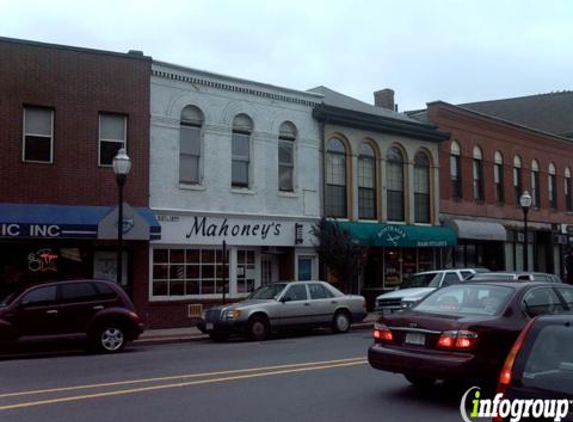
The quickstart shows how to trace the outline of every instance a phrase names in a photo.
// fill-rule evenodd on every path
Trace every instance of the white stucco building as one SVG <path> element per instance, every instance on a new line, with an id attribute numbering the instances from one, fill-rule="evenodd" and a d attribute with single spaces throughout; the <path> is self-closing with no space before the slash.
<path id="1" fill-rule="evenodd" d="M 150 204 L 162 226 L 162 238 L 151 246 L 148 318 L 153 326 L 174 326 L 197 314 L 202 306 L 221 300 L 226 282 L 225 297 L 238 298 L 260 285 L 271 281 L 318 278 L 318 260 L 314 251 L 311 226 L 320 216 L 320 141 L 319 124 L 312 118 L 312 111 L 322 98 L 319 94 L 298 91 L 154 61 L 152 69 L 151 94 Z M 222 253 L 224 241 L 229 252 L 226 260 Z"/>

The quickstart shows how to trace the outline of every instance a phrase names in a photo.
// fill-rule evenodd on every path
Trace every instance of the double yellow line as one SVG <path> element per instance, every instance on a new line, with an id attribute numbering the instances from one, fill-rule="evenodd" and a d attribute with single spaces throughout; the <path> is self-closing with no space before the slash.
<path id="1" fill-rule="evenodd" d="M 104 397 L 132 394 L 198 385 L 272 376 L 346 367 L 366 364 L 367 360 L 362 357 L 354 358 L 271 366 L 233 370 L 210 372 L 151 378 L 128 380 L 106 383 L 92 384 L 55 388 L 24 391 L 0 394 L 0 403 L 9 399 L 22 398 L 28 396 L 56 395 L 56 397 L 39 400 L 21 401 L 14 403 L 0 404 L 0 411 L 92 399 Z M 96 390 L 103 389 L 109 390 L 80 395 L 64 395 L 67 393 L 82 390 Z M 121 389 L 127 386 L 136 386 L 142 384 L 157 384 L 133 388 Z"/>

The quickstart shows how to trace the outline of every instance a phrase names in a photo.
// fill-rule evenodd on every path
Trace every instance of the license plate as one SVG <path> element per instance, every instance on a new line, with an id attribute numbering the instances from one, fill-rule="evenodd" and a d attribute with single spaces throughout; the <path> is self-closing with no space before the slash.
<path id="1" fill-rule="evenodd" d="M 391 314 L 393 313 L 393 309 L 389 308 L 382 308 L 382 314 L 385 315 Z"/>
<path id="2" fill-rule="evenodd" d="M 408 344 L 417 345 L 421 345 L 421 346 L 425 345 L 425 336 L 424 334 L 416 333 L 406 333 L 405 339 L 405 343 Z"/>
<path id="3" fill-rule="evenodd" d="M 206 323 L 205 329 L 208 330 L 213 330 L 214 328 L 214 324 L 212 323 Z"/>

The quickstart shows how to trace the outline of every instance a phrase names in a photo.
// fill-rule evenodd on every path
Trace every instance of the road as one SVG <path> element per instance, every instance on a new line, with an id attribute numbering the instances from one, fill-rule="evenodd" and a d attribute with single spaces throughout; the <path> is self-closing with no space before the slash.
<path id="1" fill-rule="evenodd" d="M 439 385 L 428 392 L 417 391 L 399 375 L 385 373 L 371 369 L 366 360 L 366 351 L 371 342 L 369 330 L 362 330 L 340 335 L 325 333 L 272 339 L 264 342 L 231 341 L 224 343 L 215 343 L 205 340 L 182 343 L 133 347 L 118 355 L 94 355 L 72 351 L 0 359 L 0 422 L 46 422 L 144 421 L 227 422 L 254 421 L 290 422 L 375 421 L 460 421 L 458 393 Z"/>

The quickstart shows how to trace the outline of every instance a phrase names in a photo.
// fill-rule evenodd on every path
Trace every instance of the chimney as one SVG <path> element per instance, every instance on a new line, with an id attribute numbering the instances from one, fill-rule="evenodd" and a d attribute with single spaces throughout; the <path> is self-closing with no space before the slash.
<path id="1" fill-rule="evenodd" d="M 395 111 L 394 94 L 394 90 L 386 88 L 378 91 L 374 91 L 374 103 L 376 107 L 380 107 Z"/>

